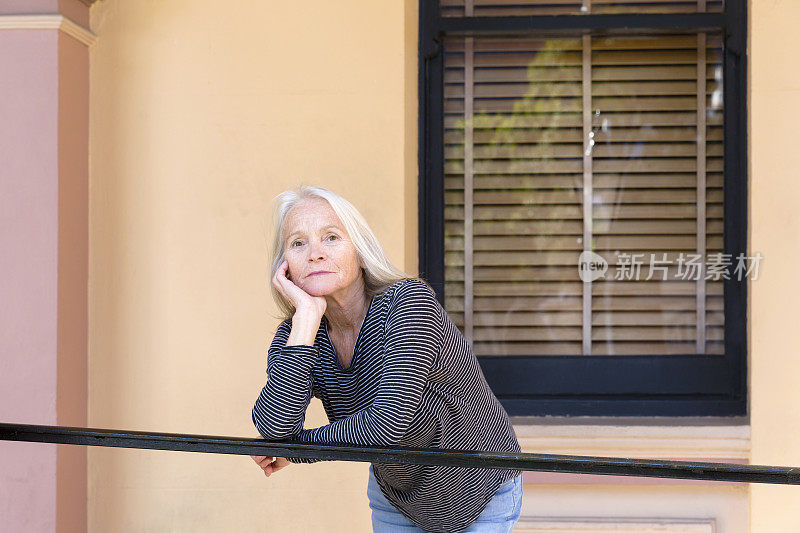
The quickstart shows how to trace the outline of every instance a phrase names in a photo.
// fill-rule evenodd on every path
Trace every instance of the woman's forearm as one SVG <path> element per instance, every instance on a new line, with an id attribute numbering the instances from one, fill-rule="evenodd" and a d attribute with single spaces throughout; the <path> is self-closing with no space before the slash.
<path id="1" fill-rule="evenodd" d="M 296 312 L 290 323 L 287 321 L 278 328 L 269 350 L 267 362 L 267 381 L 253 408 L 253 422 L 261 434 L 268 439 L 280 439 L 302 431 L 305 412 L 313 394 L 311 370 L 318 355 L 314 340 L 320 321 L 314 326 L 314 314 L 306 312 Z"/>
<path id="2" fill-rule="evenodd" d="M 321 322 L 321 317 L 312 312 L 298 311 L 292 316 L 292 326 L 290 334 L 287 341 L 287 346 L 298 345 L 313 345 Z"/>

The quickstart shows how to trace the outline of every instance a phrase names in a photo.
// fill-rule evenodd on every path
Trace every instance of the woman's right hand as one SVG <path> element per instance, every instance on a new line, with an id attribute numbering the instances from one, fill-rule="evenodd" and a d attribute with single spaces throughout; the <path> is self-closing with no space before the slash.
<path id="1" fill-rule="evenodd" d="M 288 460 L 282 457 L 256 456 L 250 456 L 259 466 L 268 478 L 273 473 L 291 464 Z"/>
<path id="2" fill-rule="evenodd" d="M 327 307 L 327 302 L 324 297 L 310 295 L 294 283 L 287 277 L 288 265 L 288 261 L 285 260 L 277 269 L 272 279 L 272 283 L 277 289 L 295 308 L 296 312 L 307 313 L 320 319 L 323 315 Z"/>

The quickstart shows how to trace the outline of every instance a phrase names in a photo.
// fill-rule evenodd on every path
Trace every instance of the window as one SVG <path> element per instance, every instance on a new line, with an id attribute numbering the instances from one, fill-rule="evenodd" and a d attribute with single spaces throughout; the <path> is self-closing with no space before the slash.
<path id="1" fill-rule="evenodd" d="M 443 0 L 420 3 L 420 272 L 436 290 L 441 303 L 470 342 L 495 393 L 511 415 L 732 416 L 746 413 L 746 283 L 755 261 L 746 254 L 745 1 L 572 0 Z"/>

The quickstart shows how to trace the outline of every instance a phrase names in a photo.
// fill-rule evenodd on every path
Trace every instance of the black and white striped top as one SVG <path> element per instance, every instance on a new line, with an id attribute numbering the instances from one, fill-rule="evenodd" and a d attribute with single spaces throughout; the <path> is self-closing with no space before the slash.
<path id="1" fill-rule="evenodd" d="M 507 414 L 490 389 L 470 346 L 424 282 L 414 278 L 400 280 L 372 299 L 357 338 L 351 364 L 345 369 L 340 364 L 327 331 L 327 318 L 323 316 L 313 345 L 285 346 L 291 330 L 290 318 L 280 324 L 268 351 L 267 380 L 252 410 L 253 422 L 264 439 L 277 440 L 290 437 L 305 442 L 343 443 L 379 446 L 390 445 L 515 452 L 521 450 Z M 386 498 L 406 517 L 426 531 L 450 533 L 463 530 L 478 517 L 502 483 L 521 474 L 518 470 L 373 463 L 374 475 Z M 330 423 L 314 429 L 303 429 L 305 411 L 313 395 L 321 400 Z M 308 463 L 318 460 L 294 458 L 290 461 Z"/>

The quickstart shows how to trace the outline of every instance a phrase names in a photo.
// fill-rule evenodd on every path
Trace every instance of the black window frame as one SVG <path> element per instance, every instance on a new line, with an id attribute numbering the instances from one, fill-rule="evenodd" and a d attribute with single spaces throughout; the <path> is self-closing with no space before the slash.
<path id="1" fill-rule="evenodd" d="M 443 37 L 461 35 L 486 36 L 532 32 L 563 33 L 590 30 L 595 34 L 619 31 L 722 31 L 724 35 L 724 99 L 723 254 L 747 254 L 747 113 L 746 98 L 747 76 L 747 9 L 745 0 L 725 0 L 724 13 L 577 15 L 494 17 L 440 17 L 439 1 L 419 0 L 419 200 L 419 273 L 435 290 L 438 301 L 444 305 L 444 179 L 443 112 L 444 68 Z M 747 414 L 747 276 L 738 281 L 734 275 L 723 282 L 725 355 L 539 356 L 502 356 L 478 357 L 484 375 L 510 416 L 742 416 Z"/>

